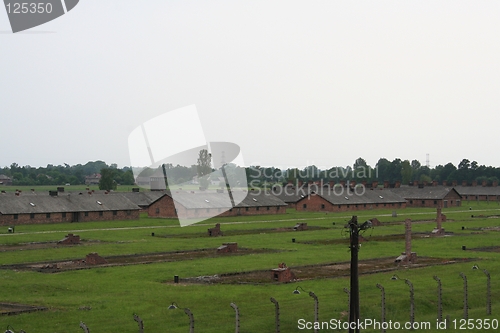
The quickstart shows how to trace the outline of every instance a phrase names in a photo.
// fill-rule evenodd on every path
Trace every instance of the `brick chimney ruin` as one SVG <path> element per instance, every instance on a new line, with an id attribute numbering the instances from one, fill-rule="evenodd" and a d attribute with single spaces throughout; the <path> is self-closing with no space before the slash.
<path id="1" fill-rule="evenodd" d="M 445 230 L 442 228 L 442 224 L 440 224 L 444 221 L 446 221 L 446 217 L 443 213 L 442 215 L 442 211 L 441 207 L 437 207 L 437 212 L 436 223 L 437 223 L 436 227 L 432 232 L 432 234 L 437 235 L 443 235 L 445 234 Z"/>
<path id="2" fill-rule="evenodd" d="M 412 234 L 411 229 L 411 223 L 412 223 L 411 219 L 406 219 L 405 222 L 405 252 L 403 252 L 400 256 L 396 258 L 395 262 L 399 264 L 411 264 L 416 263 L 417 257 L 417 256 L 416 252 L 412 252 L 411 249 L 411 238 Z"/>
<path id="3" fill-rule="evenodd" d="M 79 235 L 75 235 L 71 233 L 69 233 L 65 238 L 59 241 L 58 240 L 58 244 L 71 245 L 80 244 L 80 237 Z"/>
<path id="4" fill-rule="evenodd" d="M 220 229 L 220 223 L 217 223 L 214 228 L 209 228 L 208 231 L 208 236 L 213 237 L 222 236 L 222 231 Z"/>
<path id="5" fill-rule="evenodd" d="M 280 263 L 278 268 L 275 268 L 271 270 L 271 276 L 273 281 L 282 282 L 290 282 L 296 279 L 294 273 L 289 269 L 285 263 Z"/>

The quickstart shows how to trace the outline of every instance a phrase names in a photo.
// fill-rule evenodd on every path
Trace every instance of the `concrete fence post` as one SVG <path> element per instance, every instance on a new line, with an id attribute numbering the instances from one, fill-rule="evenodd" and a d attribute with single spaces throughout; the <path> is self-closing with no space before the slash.
<path id="1" fill-rule="evenodd" d="M 437 308 L 438 306 L 437 318 L 438 322 L 442 322 L 443 321 L 442 314 L 442 285 L 441 281 L 438 276 L 433 276 L 434 280 L 436 280 L 438 284 L 437 292 L 438 298 L 438 303 Z"/>
<path id="2" fill-rule="evenodd" d="M 139 331 L 139 333 L 144 333 L 144 327 L 142 319 L 138 316 L 138 315 L 134 314 L 133 315 L 134 320 L 138 323 Z"/>
<path id="3" fill-rule="evenodd" d="M 189 308 L 185 308 L 184 311 L 188 316 L 190 320 L 190 333 L 194 333 L 194 317 L 190 309 Z"/>
<path id="4" fill-rule="evenodd" d="M 277 300 L 271 296 L 270 301 L 275 304 L 275 331 L 276 333 L 280 333 L 280 315 L 279 304 Z"/>
<path id="5" fill-rule="evenodd" d="M 348 296 L 348 307 L 347 318 L 350 318 L 350 305 L 351 299 L 350 294 L 350 290 L 346 288 L 343 288 L 343 290 Z"/>
<path id="6" fill-rule="evenodd" d="M 468 318 L 468 295 L 467 278 L 464 273 L 460 272 L 459 275 L 463 278 L 464 284 L 464 288 L 463 286 L 464 292 L 463 311 L 463 315 L 465 320 L 469 319 Z"/>
<path id="7" fill-rule="evenodd" d="M 412 330 L 413 328 L 413 327 L 415 316 L 414 296 L 414 289 L 413 284 L 409 281 L 411 280 L 406 279 L 405 282 L 409 287 L 410 289 L 410 322 L 412 326 Z"/>
<path id="8" fill-rule="evenodd" d="M 387 332 L 386 331 L 384 323 L 386 322 L 385 305 L 385 290 L 383 286 L 379 284 L 376 284 L 377 288 L 379 288 L 381 291 L 381 317 L 382 327 L 381 332 L 383 333 Z"/>
<path id="9" fill-rule="evenodd" d="M 315 322 L 319 322 L 319 302 L 318 298 L 313 291 L 309 292 L 309 296 L 313 298 L 315 302 L 314 312 L 315 314 Z M 314 332 L 314 333 L 318 333 L 318 327 L 317 329 L 315 325 Z"/>
<path id="10" fill-rule="evenodd" d="M 486 300 L 487 304 L 486 305 L 486 309 L 487 315 L 491 315 L 491 288 L 490 277 L 490 273 L 485 269 L 483 269 L 483 271 L 487 278 L 487 283 Z"/>
<path id="11" fill-rule="evenodd" d="M 79 325 L 85 333 L 90 333 L 90 331 L 85 324 L 86 323 L 80 322 L 80 325 Z"/>
<path id="12" fill-rule="evenodd" d="M 230 305 L 235 311 L 235 333 L 239 333 L 240 328 L 239 311 L 238 306 L 234 303 L 230 303 Z"/>

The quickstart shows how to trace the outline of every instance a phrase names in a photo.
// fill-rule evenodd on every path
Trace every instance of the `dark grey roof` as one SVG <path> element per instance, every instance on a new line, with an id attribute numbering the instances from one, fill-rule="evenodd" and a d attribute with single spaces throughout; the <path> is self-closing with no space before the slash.
<path id="1" fill-rule="evenodd" d="M 320 196 L 329 202 L 335 205 L 354 204 L 400 203 L 405 203 L 406 201 L 404 198 L 392 192 L 375 189 L 374 190 L 361 187 L 356 187 L 356 190 L 345 188 L 347 187 L 336 186 L 338 187 L 330 188 L 325 187 L 316 193 L 315 194 Z M 306 197 L 301 200 L 308 200 Z"/>
<path id="2" fill-rule="evenodd" d="M 226 190 L 222 193 L 211 191 L 192 191 L 190 192 L 179 190 L 165 193 L 186 208 L 190 209 L 203 208 L 232 208 L 231 201 Z M 287 204 L 269 193 L 262 191 L 233 191 L 232 194 L 236 203 L 237 201 L 236 207 L 251 207 L 274 206 L 286 206 Z"/>
<path id="3" fill-rule="evenodd" d="M 274 186 L 271 192 L 272 196 L 273 195 L 281 200 L 286 203 L 295 203 L 305 197 L 310 193 L 310 189 L 307 185 L 303 185 L 302 188 L 294 185 L 288 184 L 284 186 Z"/>
<path id="4" fill-rule="evenodd" d="M 500 187 L 494 187 L 472 186 L 454 186 L 455 190 L 462 196 L 467 195 L 500 195 Z"/>
<path id="5" fill-rule="evenodd" d="M 119 194 L 94 194 L 90 195 L 85 193 L 81 195 L 77 194 L 61 194 L 57 196 L 42 195 L 38 196 L 28 195 L 0 195 L 0 214 L 18 214 L 41 213 L 74 212 L 97 211 L 130 210 L 136 210 L 140 209 L 139 207 L 124 196 Z"/>
<path id="6" fill-rule="evenodd" d="M 11 180 L 11 178 L 3 174 L 0 174 L 0 180 Z"/>
<path id="7" fill-rule="evenodd" d="M 130 192 L 122 193 L 120 194 L 124 196 L 128 199 L 135 204 L 141 207 L 147 207 L 153 202 L 165 194 L 165 192 L 159 191 L 146 191 L 144 192 Z"/>
<path id="8" fill-rule="evenodd" d="M 268 192 L 265 192 L 261 190 L 255 190 L 253 191 L 249 191 L 247 196 L 240 203 L 235 206 L 238 207 L 246 207 L 279 206 L 285 206 L 287 205 L 284 201 Z"/>
<path id="9" fill-rule="evenodd" d="M 413 199 L 426 199 L 435 200 L 442 199 L 446 196 L 452 191 L 456 192 L 453 187 L 435 186 L 429 186 L 421 188 L 414 186 L 407 186 L 403 187 L 397 188 L 384 189 L 384 192 L 392 192 L 408 200 Z"/>

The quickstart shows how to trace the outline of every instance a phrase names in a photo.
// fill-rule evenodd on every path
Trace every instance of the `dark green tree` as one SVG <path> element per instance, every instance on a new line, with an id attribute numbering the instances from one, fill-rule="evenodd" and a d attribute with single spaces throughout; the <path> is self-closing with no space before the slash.
<path id="1" fill-rule="evenodd" d="M 211 156 L 206 149 L 202 149 L 201 151 L 200 149 L 199 156 L 197 162 L 197 170 L 198 180 L 202 189 L 204 189 L 208 188 L 209 182 L 208 178 L 210 173 L 212 172 L 211 163 Z"/>
<path id="2" fill-rule="evenodd" d="M 104 168 L 100 170 L 101 178 L 99 182 L 99 189 L 101 190 L 105 190 L 109 191 L 112 190 L 116 190 L 117 183 L 114 179 L 115 170 L 113 169 L 108 168 Z"/>

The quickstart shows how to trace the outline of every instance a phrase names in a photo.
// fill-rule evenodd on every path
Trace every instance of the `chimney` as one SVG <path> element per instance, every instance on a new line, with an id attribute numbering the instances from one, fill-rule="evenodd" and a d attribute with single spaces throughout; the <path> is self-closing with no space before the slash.
<path id="1" fill-rule="evenodd" d="M 485 180 L 482 181 L 482 186 L 485 187 L 487 186 L 487 181 Z"/>
<path id="2" fill-rule="evenodd" d="M 442 227 L 442 210 L 440 206 L 438 206 L 437 209 L 437 216 L 436 220 L 437 224 L 437 228 L 438 232 L 441 231 Z"/>
<path id="3" fill-rule="evenodd" d="M 493 187 L 497 187 L 498 185 L 498 181 L 493 181 L 492 185 Z"/>
<path id="4" fill-rule="evenodd" d="M 413 182 L 413 186 L 417 186 L 417 188 L 419 184 L 418 180 L 414 180 Z"/>
<path id="5" fill-rule="evenodd" d="M 400 188 L 401 183 L 399 180 L 395 182 L 395 186 L 393 187 L 397 188 Z"/>
<path id="6" fill-rule="evenodd" d="M 346 181 L 345 180 L 341 180 L 340 183 L 343 189 L 345 187 L 346 183 Z"/>
<path id="7" fill-rule="evenodd" d="M 423 183 L 424 187 L 428 186 L 428 181 L 423 181 Z"/>
<path id="8" fill-rule="evenodd" d="M 368 187 L 367 186 L 367 182 L 368 181 L 364 180 L 361 182 L 364 188 Z"/>
<path id="9" fill-rule="evenodd" d="M 372 188 L 376 189 L 378 186 L 378 181 L 373 181 L 372 184 Z"/>
<path id="10" fill-rule="evenodd" d="M 477 180 L 473 180 L 475 181 L 472 181 L 472 185 L 473 187 L 477 186 Z"/>
<path id="11" fill-rule="evenodd" d="M 411 258 L 411 238 L 412 234 L 411 227 L 411 219 L 406 219 L 405 222 L 405 250 L 407 258 Z"/>
<path id="12" fill-rule="evenodd" d="M 335 181 L 330 181 L 329 184 L 330 188 L 333 188 L 335 185 Z"/>
<path id="13" fill-rule="evenodd" d="M 288 185 L 293 185 L 293 181 L 292 180 L 288 180 Z"/>
<path id="14" fill-rule="evenodd" d="M 384 182 L 384 188 L 389 188 L 389 182 L 390 181 L 386 180 Z"/>
<path id="15" fill-rule="evenodd" d="M 304 181 L 300 180 L 298 182 L 298 187 L 302 187 L 303 186 L 303 182 Z"/>
<path id="16" fill-rule="evenodd" d="M 463 187 L 467 186 L 467 181 L 465 180 L 462 181 L 462 186 L 465 186 Z"/>
<path id="17" fill-rule="evenodd" d="M 356 181 L 354 180 L 350 181 L 349 180 L 349 185 L 352 189 L 353 188 L 356 186 Z"/>
<path id="18" fill-rule="evenodd" d="M 439 183 L 435 180 L 432 181 L 432 186 L 437 186 L 438 184 Z"/>
<path id="19" fill-rule="evenodd" d="M 447 181 L 445 180 L 443 180 L 442 184 L 443 186 L 447 186 Z"/>

